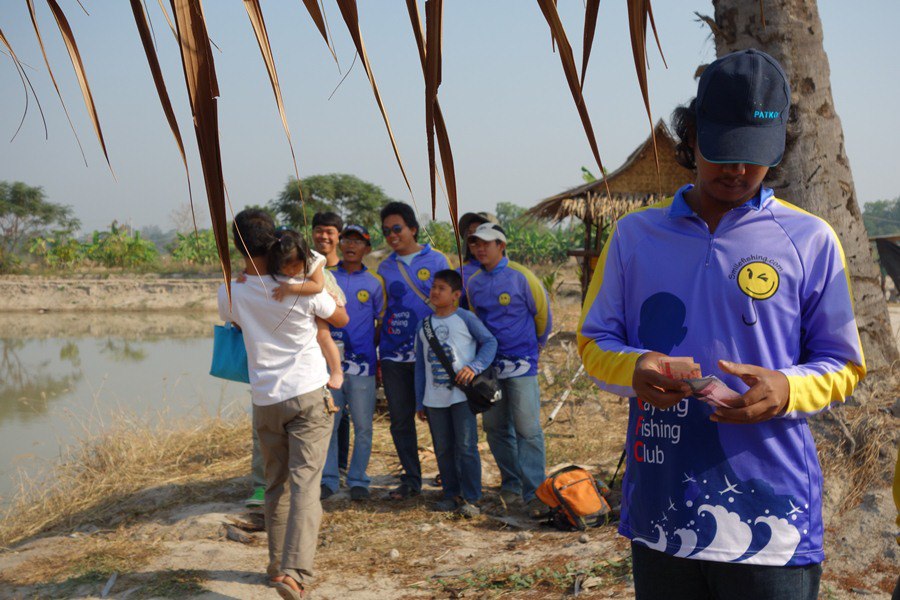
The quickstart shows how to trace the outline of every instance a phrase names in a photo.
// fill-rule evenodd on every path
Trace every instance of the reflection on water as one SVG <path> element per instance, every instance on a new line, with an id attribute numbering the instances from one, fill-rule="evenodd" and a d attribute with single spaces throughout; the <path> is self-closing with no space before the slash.
<path id="1" fill-rule="evenodd" d="M 212 326 L 216 321 L 215 314 L 188 314 L 128 313 L 93 315 L 57 314 L 35 315 L 0 315 L 0 498 L 3 504 L 13 491 L 13 475 L 19 468 L 29 474 L 59 456 L 60 448 L 82 434 L 101 429 L 118 412 L 151 418 L 164 413 L 168 418 L 247 409 L 250 401 L 247 386 L 213 378 L 208 375 L 212 346 Z"/>

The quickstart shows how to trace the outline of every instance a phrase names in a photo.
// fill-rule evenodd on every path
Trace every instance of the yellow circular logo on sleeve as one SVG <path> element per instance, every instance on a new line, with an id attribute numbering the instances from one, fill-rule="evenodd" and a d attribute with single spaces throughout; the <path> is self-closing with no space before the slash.
<path id="1" fill-rule="evenodd" d="M 742 292 L 751 298 L 757 300 L 764 300 L 773 296 L 777 291 L 779 286 L 780 280 L 777 270 L 770 265 L 764 262 L 753 262 L 743 266 L 738 274 L 737 281 L 739 287 Z"/>
<path id="2" fill-rule="evenodd" d="M 426 268 L 422 268 L 417 271 L 417 276 L 420 281 L 426 281 L 431 277 L 431 272 Z"/>
<path id="3" fill-rule="evenodd" d="M 501 306 L 507 306 L 511 303 L 511 297 L 508 293 L 504 293 L 499 294 L 498 301 Z"/>
<path id="4" fill-rule="evenodd" d="M 370 297 L 370 295 L 368 291 L 363 289 L 357 292 L 356 296 L 359 302 L 364 303 L 368 301 Z"/>

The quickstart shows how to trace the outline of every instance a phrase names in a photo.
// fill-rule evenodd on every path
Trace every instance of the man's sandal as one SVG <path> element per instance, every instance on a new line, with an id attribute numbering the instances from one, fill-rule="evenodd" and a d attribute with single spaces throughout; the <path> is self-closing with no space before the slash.
<path id="1" fill-rule="evenodd" d="M 389 492 L 389 498 L 392 500 L 398 501 L 407 499 L 411 497 L 417 496 L 421 493 L 405 483 L 401 483 L 401 484 Z"/>
<path id="2" fill-rule="evenodd" d="M 288 576 L 284 576 L 279 580 L 274 579 L 269 581 L 283 600 L 303 600 L 306 595 L 304 588 L 292 578 Z M 288 583 L 288 581 L 293 582 L 297 587 L 296 589 Z"/>

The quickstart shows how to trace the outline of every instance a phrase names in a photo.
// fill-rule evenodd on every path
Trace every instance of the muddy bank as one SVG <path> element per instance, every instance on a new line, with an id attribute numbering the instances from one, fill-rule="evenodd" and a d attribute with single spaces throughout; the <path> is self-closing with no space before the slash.
<path id="1" fill-rule="evenodd" d="M 133 275 L 129 276 L 86 276 L 75 278 L 28 276 L 0 276 L 0 312 L 27 312 L 50 311 L 54 312 L 119 311 L 216 311 L 216 292 L 222 279 L 215 277 L 179 278 L 153 275 Z"/>

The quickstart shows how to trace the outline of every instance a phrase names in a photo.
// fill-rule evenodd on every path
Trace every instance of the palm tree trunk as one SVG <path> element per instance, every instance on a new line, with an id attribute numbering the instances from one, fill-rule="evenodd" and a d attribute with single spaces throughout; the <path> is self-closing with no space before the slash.
<path id="1" fill-rule="evenodd" d="M 765 0 L 761 2 L 765 26 L 762 22 L 759 3 L 746 0 L 713 0 L 715 23 L 713 28 L 718 56 L 751 47 L 761 49 L 780 61 L 790 79 L 792 97 L 791 120 L 798 133 L 796 140 L 786 153 L 776 180 L 768 182 L 779 196 L 827 220 L 837 233 L 843 246 L 851 275 L 857 321 L 869 371 L 885 369 L 899 358 L 877 269 L 862 221 L 849 162 L 845 149 L 842 126 L 834 105 L 830 83 L 830 67 L 823 45 L 823 31 L 815 0 Z"/>

